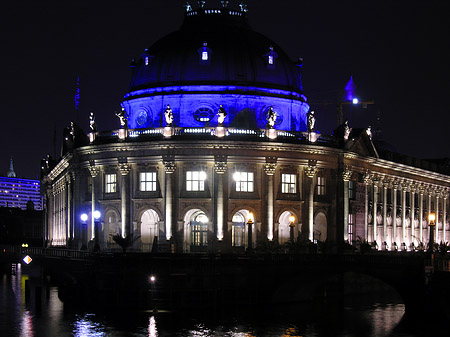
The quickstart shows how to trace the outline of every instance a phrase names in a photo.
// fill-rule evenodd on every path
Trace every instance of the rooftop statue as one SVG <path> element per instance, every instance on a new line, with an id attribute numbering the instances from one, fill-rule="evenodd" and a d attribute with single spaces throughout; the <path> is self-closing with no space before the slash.
<path id="1" fill-rule="evenodd" d="M 274 128 L 275 123 L 277 118 L 277 114 L 273 109 L 273 107 L 270 107 L 268 113 L 268 124 L 269 128 Z"/>
<path id="2" fill-rule="evenodd" d="M 346 120 L 344 124 L 344 139 L 347 140 L 348 140 L 351 130 L 351 129 L 348 124 L 348 120 Z"/>
<path id="3" fill-rule="evenodd" d="M 224 121 L 227 115 L 227 113 L 223 107 L 221 104 L 217 114 L 218 116 L 218 126 L 223 126 Z"/>
<path id="4" fill-rule="evenodd" d="M 167 104 L 167 108 L 166 108 L 164 113 L 167 126 L 168 127 L 172 127 L 173 121 L 173 114 L 172 109 L 171 109 L 169 104 Z"/>
<path id="5" fill-rule="evenodd" d="M 188 12 L 192 11 L 192 6 L 188 3 L 190 2 L 186 2 L 185 6 L 186 10 L 186 12 Z"/>
<path id="6" fill-rule="evenodd" d="M 197 1 L 199 7 L 202 8 L 205 6 L 206 1 Z"/>
<path id="7" fill-rule="evenodd" d="M 372 133 L 371 126 L 369 126 L 366 130 L 367 135 L 369 136 L 370 140 L 372 140 Z"/>
<path id="8" fill-rule="evenodd" d="M 239 6 L 241 10 L 241 12 L 248 12 L 248 10 L 247 5 L 242 2 L 239 4 Z"/>
<path id="9" fill-rule="evenodd" d="M 128 115 L 123 107 L 121 111 L 122 112 L 116 113 L 116 116 L 119 118 L 121 127 L 123 128 L 127 128 L 127 123 Z"/>
<path id="10" fill-rule="evenodd" d="M 311 111 L 307 113 L 307 131 L 310 132 L 314 132 L 315 122 L 314 111 Z"/>
<path id="11" fill-rule="evenodd" d="M 226 8 L 227 6 L 228 8 L 229 2 L 229 1 L 221 1 L 222 7 Z"/>
<path id="12" fill-rule="evenodd" d="M 94 113 L 92 112 L 90 112 L 89 119 L 89 123 L 90 129 L 93 131 L 91 132 L 96 132 L 97 130 L 95 119 Z"/>

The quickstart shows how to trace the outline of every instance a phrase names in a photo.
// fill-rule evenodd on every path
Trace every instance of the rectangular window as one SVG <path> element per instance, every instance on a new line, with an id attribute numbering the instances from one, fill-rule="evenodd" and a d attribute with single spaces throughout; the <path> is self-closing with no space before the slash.
<path id="1" fill-rule="evenodd" d="M 203 51 L 202 54 L 202 59 L 203 61 L 207 61 L 208 59 L 208 53 L 207 51 Z"/>
<path id="2" fill-rule="evenodd" d="M 191 225 L 191 245 L 199 247 L 208 245 L 207 244 L 207 236 L 208 228 L 207 224 L 202 223 L 192 222 Z"/>
<path id="3" fill-rule="evenodd" d="M 326 191 L 325 187 L 325 178 L 321 176 L 318 176 L 317 179 L 317 183 L 316 187 L 317 195 L 321 196 L 325 195 Z"/>
<path id="4" fill-rule="evenodd" d="M 296 175 L 294 174 L 282 174 L 282 193 L 296 193 Z"/>
<path id="5" fill-rule="evenodd" d="M 268 58 L 268 64 L 273 65 L 274 61 L 274 57 L 271 55 L 269 55 Z"/>
<path id="6" fill-rule="evenodd" d="M 243 222 L 238 224 L 233 224 L 232 229 L 232 245 L 236 247 L 239 247 L 244 246 L 244 239 L 245 231 Z"/>
<path id="7" fill-rule="evenodd" d="M 354 200 L 356 199 L 356 185 L 355 181 L 351 180 L 348 183 L 348 195 L 349 199 Z"/>
<path id="8" fill-rule="evenodd" d="M 186 191 L 204 191 L 204 182 L 206 179 L 206 173 L 202 171 L 187 171 L 186 174 Z"/>
<path id="9" fill-rule="evenodd" d="M 253 172 L 235 172 L 234 176 L 233 176 L 236 183 L 236 192 L 253 192 L 254 190 L 254 176 Z"/>
<path id="10" fill-rule="evenodd" d="M 348 214 L 348 242 L 351 244 L 353 242 L 354 238 L 354 232 L 355 218 L 355 214 Z"/>
<path id="11" fill-rule="evenodd" d="M 105 177 L 106 183 L 106 193 L 115 193 L 117 190 L 117 183 L 116 174 L 106 174 L 106 179 Z"/>
<path id="12" fill-rule="evenodd" d="M 152 191 L 156 191 L 156 172 L 141 172 L 139 177 L 140 179 L 140 191 L 146 191 L 144 192 Z"/>

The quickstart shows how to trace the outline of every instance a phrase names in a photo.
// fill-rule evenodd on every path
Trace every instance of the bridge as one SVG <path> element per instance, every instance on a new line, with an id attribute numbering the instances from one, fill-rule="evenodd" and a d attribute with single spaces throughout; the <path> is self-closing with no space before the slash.
<path id="1" fill-rule="evenodd" d="M 217 308 L 223 306 L 259 306 L 310 301 L 326 301 L 344 296 L 349 289 L 363 293 L 370 288 L 395 290 L 403 300 L 407 313 L 438 315 L 449 318 L 450 282 L 449 262 L 446 258 L 415 252 L 374 252 L 363 254 L 207 254 L 131 253 L 125 255 L 117 253 L 94 253 L 86 251 L 46 248 L 33 248 L 13 246 L 0 246 L 0 263 L 4 272 L 11 270 L 11 264 L 20 262 L 26 254 L 33 259 L 30 265 L 21 267 L 23 271 L 36 275 L 35 279 L 40 280 L 47 276 L 58 285 L 61 299 L 68 302 L 78 301 L 120 306 L 181 308 L 188 307 Z"/>

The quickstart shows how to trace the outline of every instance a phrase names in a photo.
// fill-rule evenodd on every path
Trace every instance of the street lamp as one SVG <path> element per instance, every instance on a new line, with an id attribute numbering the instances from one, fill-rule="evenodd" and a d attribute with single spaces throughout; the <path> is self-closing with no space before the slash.
<path id="1" fill-rule="evenodd" d="M 252 229 L 254 218 L 253 219 L 253 214 L 251 211 L 248 216 L 248 222 L 247 220 L 248 230 L 248 244 L 247 251 L 250 252 L 251 252 L 253 248 L 252 245 Z"/>
<path id="2" fill-rule="evenodd" d="M 94 236 L 95 234 L 94 242 L 95 240 L 94 247 L 94 251 L 98 251 L 100 250 L 99 241 L 99 221 L 101 216 L 101 212 L 97 210 L 95 210 L 93 214 L 94 218 Z"/>
<path id="3" fill-rule="evenodd" d="M 294 231 L 295 225 L 294 223 L 295 219 L 294 215 L 291 214 L 289 218 L 289 222 L 290 222 L 289 226 L 290 232 L 290 241 L 292 245 L 294 242 Z"/>
<path id="4" fill-rule="evenodd" d="M 81 250 L 86 250 L 87 248 L 86 244 L 87 240 L 87 225 L 88 215 L 85 213 L 84 213 L 80 216 L 82 228 L 82 233 L 81 237 L 82 241 L 81 246 Z"/>
<path id="5" fill-rule="evenodd" d="M 429 250 L 430 254 L 433 254 L 434 238 L 434 230 L 436 217 L 435 213 L 431 212 L 428 217 L 429 233 Z"/>

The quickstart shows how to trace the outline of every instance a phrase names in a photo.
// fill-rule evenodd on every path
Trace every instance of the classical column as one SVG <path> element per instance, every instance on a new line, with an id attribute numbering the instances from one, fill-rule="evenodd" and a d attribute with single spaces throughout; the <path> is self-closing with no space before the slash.
<path id="1" fill-rule="evenodd" d="M 364 218 L 364 238 L 367 242 L 369 240 L 368 237 L 369 234 L 368 229 L 369 201 L 369 187 L 371 183 L 371 176 L 370 171 L 367 170 L 365 173 L 363 178 L 365 187 L 365 197 Z"/>
<path id="2" fill-rule="evenodd" d="M 445 190 L 443 192 L 442 198 L 443 196 L 443 211 L 442 209 L 443 215 L 443 231 L 442 240 L 443 242 L 447 242 L 446 228 L 447 208 L 447 202 L 448 192 L 449 191 Z"/>
<path id="3" fill-rule="evenodd" d="M 413 184 L 411 184 L 410 187 L 410 232 L 411 230 L 410 239 L 410 244 L 414 242 L 415 232 L 415 190 L 416 186 Z"/>
<path id="4" fill-rule="evenodd" d="M 377 239 L 377 225 L 378 227 L 377 220 L 377 214 L 378 194 L 378 180 L 374 180 L 373 185 L 373 207 L 372 212 L 373 210 L 373 216 L 372 220 L 373 224 L 373 241 L 375 242 Z"/>
<path id="5" fill-rule="evenodd" d="M 402 244 L 405 243 L 406 235 L 406 197 L 407 187 L 406 182 L 403 182 L 402 185 L 402 196 L 401 200 L 402 204 L 402 238 L 401 242 Z"/>
<path id="6" fill-rule="evenodd" d="M 217 233 L 216 233 L 218 241 L 222 241 L 224 237 L 224 195 L 223 186 L 224 174 L 227 169 L 226 156 L 216 157 L 214 167 L 215 171 L 218 177 L 217 182 L 217 202 L 216 209 Z"/>
<path id="7" fill-rule="evenodd" d="M 389 182 L 388 180 L 384 180 L 383 183 L 383 236 L 382 240 L 383 242 L 387 242 L 387 194 L 389 186 Z M 386 248 L 387 247 L 383 248 L 386 249 Z"/>
<path id="8" fill-rule="evenodd" d="M 88 167 L 92 178 L 91 181 L 92 182 L 91 187 L 91 235 L 88 233 L 87 237 L 89 241 L 91 239 L 94 237 L 95 227 L 95 221 L 94 216 L 96 200 L 95 187 L 95 179 L 98 175 L 100 171 L 99 167 L 97 166 L 93 166 L 91 162 L 91 166 Z M 87 242 L 83 242 L 83 244 L 87 244 Z"/>
<path id="9" fill-rule="evenodd" d="M 432 197 L 432 190 L 431 186 L 428 186 L 427 201 L 427 212 L 426 216 L 427 222 L 427 234 L 426 239 L 427 237 L 427 242 L 429 242 L 430 234 L 430 229 L 428 217 L 430 213 L 434 211 L 431 207 Z"/>
<path id="10" fill-rule="evenodd" d="M 130 165 L 126 163 L 119 163 L 118 166 L 121 176 L 121 213 L 122 233 L 122 237 L 126 237 L 129 233 L 130 235 L 132 231 L 130 224 L 131 224 L 130 217 L 130 209 L 129 186 L 129 173 L 131 169 Z"/>
<path id="11" fill-rule="evenodd" d="M 309 160 L 308 165 L 305 169 L 305 173 L 308 178 L 309 182 L 308 199 L 308 238 L 312 243 L 314 239 L 313 237 L 314 205 L 314 191 L 315 183 L 314 179 L 317 171 L 316 164 L 316 160 Z"/>
<path id="12" fill-rule="evenodd" d="M 394 251 L 395 247 L 394 242 L 397 243 L 397 196 L 397 192 L 399 185 L 398 181 L 394 179 L 393 186 L 393 209 L 392 216 L 393 232 L 393 236 L 391 244 L 391 246 Z"/>
<path id="13" fill-rule="evenodd" d="M 166 184 L 165 193 L 165 219 L 166 235 L 166 239 L 169 240 L 172 238 L 172 221 L 173 207 L 172 184 L 173 174 L 176 169 L 176 165 L 174 160 L 167 159 L 169 160 L 163 160 L 165 172 L 165 180 Z"/>
<path id="14" fill-rule="evenodd" d="M 440 242 L 439 235 L 439 203 L 440 199 L 439 196 L 440 192 L 439 189 L 435 189 L 435 204 L 436 212 L 435 210 L 436 218 L 436 222 L 434 234 L 435 238 L 434 239 L 435 243 L 439 243 Z"/>
<path id="15" fill-rule="evenodd" d="M 352 172 L 347 164 L 342 171 L 343 189 L 343 238 L 344 242 L 348 242 L 348 227 L 349 207 L 349 180 L 351 179 L 352 173 Z"/>
<path id="16" fill-rule="evenodd" d="M 422 183 L 419 187 L 419 220 L 418 218 L 419 224 L 419 240 L 422 244 L 423 240 L 424 242 L 423 237 L 423 198 L 425 189 L 423 184 Z"/>
<path id="17" fill-rule="evenodd" d="M 70 173 L 66 176 L 67 192 L 67 239 L 73 239 L 72 230 L 73 225 L 72 220 L 72 182 L 71 175 Z"/>
<path id="18" fill-rule="evenodd" d="M 274 209 L 273 205 L 274 201 L 273 190 L 273 176 L 275 172 L 277 164 L 276 162 L 276 158 L 266 158 L 266 162 L 264 168 L 264 170 L 268 178 L 267 197 L 267 239 L 272 242 L 274 233 L 273 232 Z"/>

